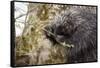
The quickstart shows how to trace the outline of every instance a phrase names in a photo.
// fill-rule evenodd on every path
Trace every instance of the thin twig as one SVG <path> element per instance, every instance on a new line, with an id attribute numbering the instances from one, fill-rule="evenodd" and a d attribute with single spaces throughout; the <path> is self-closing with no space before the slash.
<path id="1" fill-rule="evenodd" d="M 53 36 L 54 36 L 54 38 L 58 44 L 63 45 L 61 46 L 66 46 L 70 48 L 71 47 L 73 47 L 73 44 L 72 46 L 70 45 L 66 45 L 62 43 L 55 38 L 55 34 L 54 34 L 51 32 L 45 29 L 42 29 L 45 31 L 49 33 Z"/>

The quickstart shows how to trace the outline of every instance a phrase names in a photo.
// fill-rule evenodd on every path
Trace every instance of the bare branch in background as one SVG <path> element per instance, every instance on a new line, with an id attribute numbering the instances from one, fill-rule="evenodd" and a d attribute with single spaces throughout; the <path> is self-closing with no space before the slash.
<path id="1" fill-rule="evenodd" d="M 27 14 L 22 14 L 17 17 L 14 19 L 18 19 L 26 15 Z"/>
<path id="2" fill-rule="evenodd" d="M 23 11 L 23 9 L 19 7 L 15 7 L 15 10 L 20 11 L 26 12 L 25 11 L 24 9 Z"/>
<path id="3" fill-rule="evenodd" d="M 25 31 L 28 26 L 27 25 L 27 19 L 29 12 L 29 4 L 27 7 L 27 11 L 25 19 L 25 24 L 24 29 L 22 33 L 22 35 L 23 35 Z"/>

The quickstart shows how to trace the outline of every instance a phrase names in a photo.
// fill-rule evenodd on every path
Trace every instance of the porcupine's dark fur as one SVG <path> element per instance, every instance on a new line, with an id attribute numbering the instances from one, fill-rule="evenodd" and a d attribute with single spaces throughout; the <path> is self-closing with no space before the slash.
<path id="1" fill-rule="evenodd" d="M 66 44 L 72 44 L 75 46 L 71 48 L 69 48 L 67 49 L 68 53 L 67 63 L 73 63 L 84 62 L 88 62 L 97 61 L 97 18 L 96 7 L 89 8 L 75 7 L 76 8 L 72 8 L 66 11 L 64 12 L 66 13 L 62 13 L 56 20 L 57 21 L 53 20 L 55 21 L 51 24 L 46 26 L 45 28 L 48 32 L 49 31 L 55 35 L 53 35 L 45 31 L 46 37 L 51 40 L 54 44 L 58 42 L 55 41 L 58 40 L 60 42 L 66 42 Z"/>

